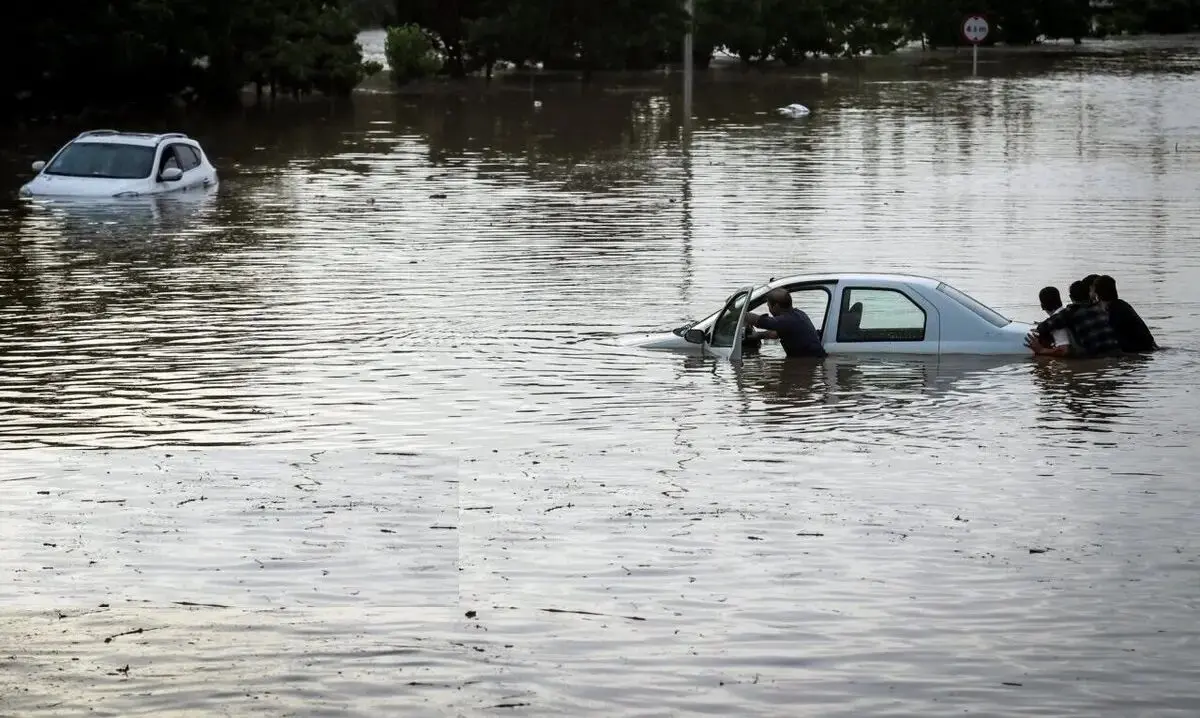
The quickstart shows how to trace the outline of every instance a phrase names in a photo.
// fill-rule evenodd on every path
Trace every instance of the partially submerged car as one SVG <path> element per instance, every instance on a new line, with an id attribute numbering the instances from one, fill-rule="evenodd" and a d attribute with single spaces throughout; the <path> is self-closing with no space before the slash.
<path id="1" fill-rule="evenodd" d="M 748 338 L 747 312 L 764 312 L 767 293 L 780 287 L 790 292 L 794 306 L 808 314 L 821 337 L 826 352 L 831 355 L 862 354 L 957 355 L 1031 355 L 1024 340 L 1033 325 L 1009 319 L 961 291 L 937 279 L 905 274 L 860 274 L 834 273 L 793 276 L 739 289 L 714 314 L 666 333 L 629 338 L 624 344 L 655 350 L 695 352 L 736 360 L 741 358 L 744 340 Z"/>
<path id="2" fill-rule="evenodd" d="M 124 132 L 113 130 L 91 130 L 80 134 L 56 152 L 48 162 L 34 162 L 32 168 L 38 174 L 18 191 L 21 197 L 78 197 L 83 198 L 132 197 L 162 194 L 215 187 L 218 182 L 217 173 L 198 142 L 184 134 L 176 132 L 159 134 Z"/>

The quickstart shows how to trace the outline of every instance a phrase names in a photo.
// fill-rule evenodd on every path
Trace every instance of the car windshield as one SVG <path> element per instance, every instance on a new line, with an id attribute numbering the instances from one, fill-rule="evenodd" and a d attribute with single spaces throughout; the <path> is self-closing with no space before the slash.
<path id="1" fill-rule="evenodd" d="M 45 170 L 45 174 L 60 176 L 117 179 L 142 179 L 150 176 L 155 154 L 153 147 L 126 144 L 85 142 L 71 144 L 58 154 Z"/>
<path id="2" fill-rule="evenodd" d="M 990 323 L 998 327 L 1005 327 L 1012 321 L 966 294 L 944 283 L 940 283 L 937 288 L 941 292 L 954 299 L 963 306 Z"/>

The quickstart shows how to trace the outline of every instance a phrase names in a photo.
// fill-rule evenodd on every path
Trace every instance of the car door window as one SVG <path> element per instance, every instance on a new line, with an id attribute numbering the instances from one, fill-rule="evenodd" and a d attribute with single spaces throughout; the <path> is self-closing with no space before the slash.
<path id="1" fill-rule="evenodd" d="M 823 287 L 805 287 L 790 290 L 793 306 L 806 314 L 812 322 L 819 334 L 823 332 L 827 310 L 830 300 L 830 293 L 828 289 Z"/>
<path id="2" fill-rule="evenodd" d="M 880 288 L 853 287 L 843 290 L 839 314 L 837 342 L 919 342 L 925 339 L 926 315 L 924 309 L 900 290 Z"/>
<path id="3" fill-rule="evenodd" d="M 709 344 L 715 347 L 733 347 L 735 340 L 740 342 L 741 338 L 736 336 L 739 319 L 741 315 L 742 307 L 749 298 L 749 293 L 743 291 L 731 299 L 715 322 Z"/>
<path id="4" fill-rule="evenodd" d="M 163 149 L 160 160 L 159 167 L 159 174 L 168 169 L 174 167 L 182 168 L 180 165 L 173 146 L 168 146 Z"/>
<path id="5" fill-rule="evenodd" d="M 193 147 L 185 145 L 175 145 L 174 148 L 181 164 L 181 169 L 186 172 L 199 166 L 200 160 Z"/>

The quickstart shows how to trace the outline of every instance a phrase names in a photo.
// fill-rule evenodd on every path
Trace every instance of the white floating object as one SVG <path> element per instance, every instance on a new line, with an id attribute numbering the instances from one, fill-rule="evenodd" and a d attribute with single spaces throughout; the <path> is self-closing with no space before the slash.
<path id="1" fill-rule="evenodd" d="M 541 108 L 542 106 L 542 101 L 540 100 L 535 100 L 532 105 L 536 108 Z"/>
<path id="2" fill-rule="evenodd" d="M 810 110 L 805 105 L 794 103 L 785 107 L 779 108 L 777 111 L 781 114 L 788 117 L 795 118 L 810 115 Z"/>

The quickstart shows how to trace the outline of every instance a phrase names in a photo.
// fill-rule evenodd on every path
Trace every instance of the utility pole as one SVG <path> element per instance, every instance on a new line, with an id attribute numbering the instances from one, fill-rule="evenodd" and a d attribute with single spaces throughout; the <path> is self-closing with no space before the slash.
<path id="1" fill-rule="evenodd" d="M 684 38 L 683 47 L 684 79 L 683 108 L 683 119 L 685 131 L 689 130 L 692 113 L 692 101 L 694 74 L 693 59 L 694 55 L 693 46 L 694 41 L 693 34 L 694 30 L 695 0 L 685 0 L 685 5 L 688 16 L 687 31 Z"/>

